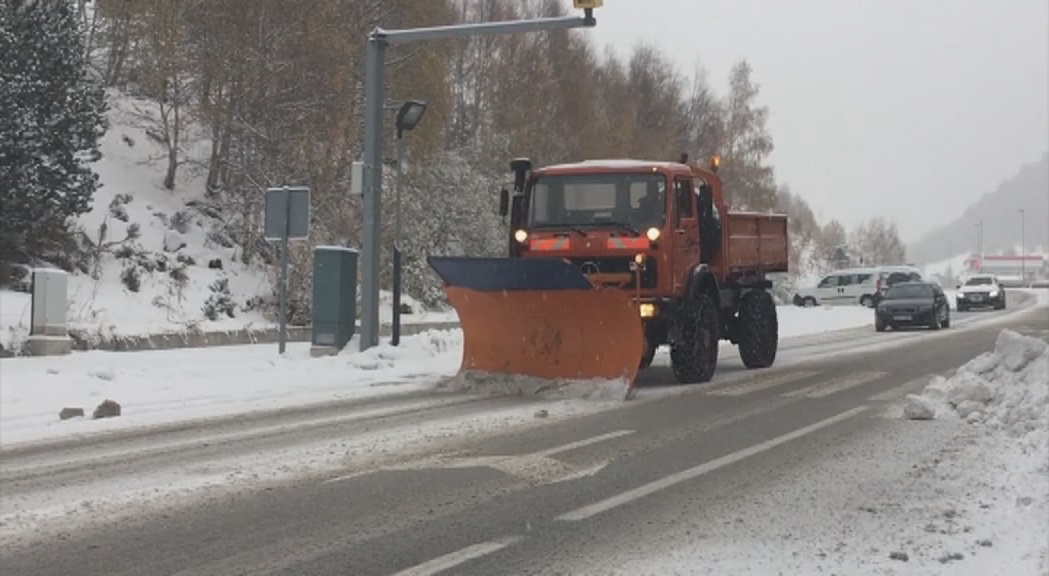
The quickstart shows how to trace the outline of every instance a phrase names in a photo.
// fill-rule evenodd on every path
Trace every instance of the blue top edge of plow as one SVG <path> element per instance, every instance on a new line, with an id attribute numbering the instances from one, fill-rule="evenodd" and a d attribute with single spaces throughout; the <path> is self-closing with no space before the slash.
<path id="1" fill-rule="evenodd" d="M 572 264 L 556 258 L 485 258 L 430 256 L 426 260 L 447 286 L 482 292 L 502 291 L 575 290 L 590 290 L 594 288 L 577 267 Z"/>

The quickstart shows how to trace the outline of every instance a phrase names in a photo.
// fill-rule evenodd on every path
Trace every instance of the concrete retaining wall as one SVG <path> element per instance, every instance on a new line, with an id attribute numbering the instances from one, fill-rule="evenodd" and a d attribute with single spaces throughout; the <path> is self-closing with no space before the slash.
<path id="1" fill-rule="evenodd" d="M 90 338 L 83 332 L 77 331 L 70 332 L 75 350 L 136 351 L 240 345 L 264 343 L 277 343 L 279 339 L 276 328 L 252 330 L 245 329 L 228 331 L 171 333 L 110 338 L 106 339 Z M 435 323 L 402 324 L 401 329 L 402 336 L 417 334 L 427 330 L 446 330 L 459 328 L 459 324 L 454 322 L 439 322 Z M 288 326 L 288 342 L 310 342 L 312 335 L 311 327 Z M 380 329 L 380 337 L 388 338 L 392 327 L 384 324 Z"/>

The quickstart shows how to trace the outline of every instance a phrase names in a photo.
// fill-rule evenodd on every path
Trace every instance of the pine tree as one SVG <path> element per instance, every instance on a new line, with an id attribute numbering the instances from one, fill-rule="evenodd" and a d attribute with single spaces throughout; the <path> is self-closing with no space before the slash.
<path id="1" fill-rule="evenodd" d="M 101 85 L 90 77 L 84 50 L 82 31 L 72 2 L 32 0 L 4 0 L 0 5 L 0 87 L 0 268 L 6 271 L 12 262 L 29 257 L 48 257 L 63 252 L 69 238 L 71 220 L 91 209 L 91 201 L 100 181 L 90 164 L 100 158 L 99 141 L 106 128 L 104 91 Z"/>

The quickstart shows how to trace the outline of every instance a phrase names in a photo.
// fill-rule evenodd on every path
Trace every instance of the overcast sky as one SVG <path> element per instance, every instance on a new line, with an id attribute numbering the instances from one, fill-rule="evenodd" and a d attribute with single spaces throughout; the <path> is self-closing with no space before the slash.
<path id="1" fill-rule="evenodd" d="M 605 7 L 597 11 L 598 28 L 586 32 L 602 47 L 608 43 L 625 52 L 640 40 L 656 44 L 672 55 L 686 74 L 700 64 L 719 93 L 725 93 L 729 68 L 739 59 L 748 59 L 760 88 L 760 102 L 770 109 L 769 128 L 777 148 L 771 157 L 779 180 L 804 196 L 823 221 L 836 217 L 849 227 L 873 214 L 895 218 L 905 241 L 915 240 L 923 233 L 958 216 L 966 206 L 1049 149 L 1049 0 L 605 0 Z"/>

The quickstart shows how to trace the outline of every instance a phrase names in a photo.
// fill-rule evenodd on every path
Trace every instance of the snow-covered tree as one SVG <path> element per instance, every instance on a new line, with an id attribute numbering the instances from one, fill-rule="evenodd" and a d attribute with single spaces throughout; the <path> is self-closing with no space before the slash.
<path id="1" fill-rule="evenodd" d="M 5 270 L 15 260 L 30 257 L 54 257 L 66 251 L 70 237 L 71 219 L 90 210 L 92 197 L 99 185 L 98 177 L 90 165 L 100 157 L 99 140 L 105 130 L 105 102 L 103 88 L 89 75 L 80 23 L 74 3 L 25 0 L 6 0 L 0 4 L 0 76 L 0 262 Z"/>
<path id="2" fill-rule="evenodd" d="M 815 250 L 814 254 L 815 264 L 816 268 L 820 271 L 825 271 L 833 268 L 835 260 L 840 248 L 846 244 L 847 240 L 847 234 L 843 225 L 835 219 L 833 219 L 822 227 L 816 236 Z"/>

